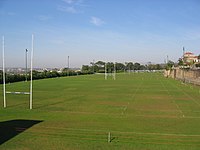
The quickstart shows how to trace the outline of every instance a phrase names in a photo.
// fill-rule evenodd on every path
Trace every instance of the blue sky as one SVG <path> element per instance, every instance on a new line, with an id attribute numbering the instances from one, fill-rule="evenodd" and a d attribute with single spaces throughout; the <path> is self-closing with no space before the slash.
<path id="1" fill-rule="evenodd" d="M 194 52 L 197 56 L 200 52 L 200 0 L 107 0 L 0 0 L 0 36 L 5 36 L 5 43 L 6 67 L 24 67 L 25 51 L 26 48 L 31 49 L 31 34 L 33 33 L 35 38 L 34 67 L 65 67 L 67 64 L 67 56 L 70 56 L 70 67 L 81 67 L 82 64 L 89 64 L 92 60 L 115 61 L 121 62 L 130 61 L 144 63 L 150 62 L 157 63 L 163 63 L 168 54 L 170 60 L 177 61 L 182 54 L 183 45 L 187 51 Z"/>

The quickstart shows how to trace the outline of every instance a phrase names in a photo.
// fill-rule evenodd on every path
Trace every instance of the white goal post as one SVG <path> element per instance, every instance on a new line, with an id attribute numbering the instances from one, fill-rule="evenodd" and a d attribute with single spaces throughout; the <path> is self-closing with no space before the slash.
<path id="1" fill-rule="evenodd" d="M 31 60 L 30 73 L 31 71 L 30 76 L 30 92 L 16 92 L 6 91 L 6 78 L 5 73 L 6 75 L 5 66 L 5 40 L 3 35 L 2 38 L 2 49 L 3 65 L 3 107 L 5 108 L 7 107 L 6 102 L 6 94 L 15 94 L 30 95 L 29 109 L 30 109 L 34 108 L 32 107 L 33 103 L 33 87 L 32 80 L 33 64 L 33 59 L 34 43 L 34 36 L 32 33 L 32 41 Z"/>
<path id="2" fill-rule="evenodd" d="M 114 68 L 113 72 L 111 72 L 112 79 L 115 80 L 116 80 L 116 62 L 114 62 Z M 107 62 L 105 62 L 105 67 L 104 65 L 105 69 L 105 80 L 109 79 L 108 78 L 108 75 L 107 68 L 108 70 L 107 66 Z"/>

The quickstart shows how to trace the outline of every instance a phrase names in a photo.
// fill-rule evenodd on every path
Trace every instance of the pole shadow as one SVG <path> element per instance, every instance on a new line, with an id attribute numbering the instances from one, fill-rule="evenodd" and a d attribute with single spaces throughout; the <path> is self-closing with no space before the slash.
<path id="1" fill-rule="evenodd" d="M 44 121 L 39 120 L 28 120 L 18 119 L 16 120 L 12 120 L 1 122 L 0 123 L 0 145 L 13 138 L 19 134 L 30 128 L 35 125 Z"/>

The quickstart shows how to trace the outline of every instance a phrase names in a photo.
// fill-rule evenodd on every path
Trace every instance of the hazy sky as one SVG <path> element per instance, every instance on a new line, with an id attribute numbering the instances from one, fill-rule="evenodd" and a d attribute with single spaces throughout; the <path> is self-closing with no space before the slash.
<path id="1" fill-rule="evenodd" d="M 70 67 L 79 67 L 83 64 L 89 64 L 92 60 L 115 61 L 122 62 L 129 61 L 145 63 L 150 61 L 156 63 L 162 63 L 168 54 L 170 60 L 177 61 L 182 54 L 182 48 L 184 45 L 186 50 L 194 52 L 196 55 L 200 53 L 200 0 L 0 0 L 0 37 L 5 36 L 5 43 L 6 67 L 24 67 L 25 51 L 26 48 L 31 49 L 31 34 L 34 33 L 35 40 L 34 67 L 63 67 L 67 66 L 67 56 L 70 56 Z M 2 49 L 2 41 L 1 43 L 1 51 Z"/>

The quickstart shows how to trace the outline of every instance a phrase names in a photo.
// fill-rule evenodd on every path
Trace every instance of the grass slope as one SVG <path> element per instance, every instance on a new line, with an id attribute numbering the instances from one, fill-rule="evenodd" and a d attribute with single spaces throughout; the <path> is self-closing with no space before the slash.
<path id="1" fill-rule="evenodd" d="M 0 124 L 1 130 L 4 130 L 1 124 L 6 121 L 19 119 L 32 120 L 42 120 L 42 122 L 38 123 L 0 145 L 0 149 L 70 149 L 126 149 L 149 150 L 192 150 L 199 149 L 200 145 L 200 88 L 190 85 L 180 83 L 182 82 L 164 78 L 162 74 L 154 73 L 137 73 L 133 74 L 117 74 L 117 80 L 115 81 L 110 78 L 105 82 L 103 75 L 93 75 L 61 78 L 38 80 L 33 82 L 34 87 L 33 110 L 28 109 L 29 104 L 27 95 L 11 95 L 7 94 L 7 102 L 8 107 L 4 110 L 2 102 L 0 106 Z M 21 82 L 7 85 L 7 91 L 26 91 L 29 83 Z M 108 132 L 111 132 L 111 142 L 108 144 Z M 2 86 L 0 95 L 3 102 L 2 90 Z"/>

